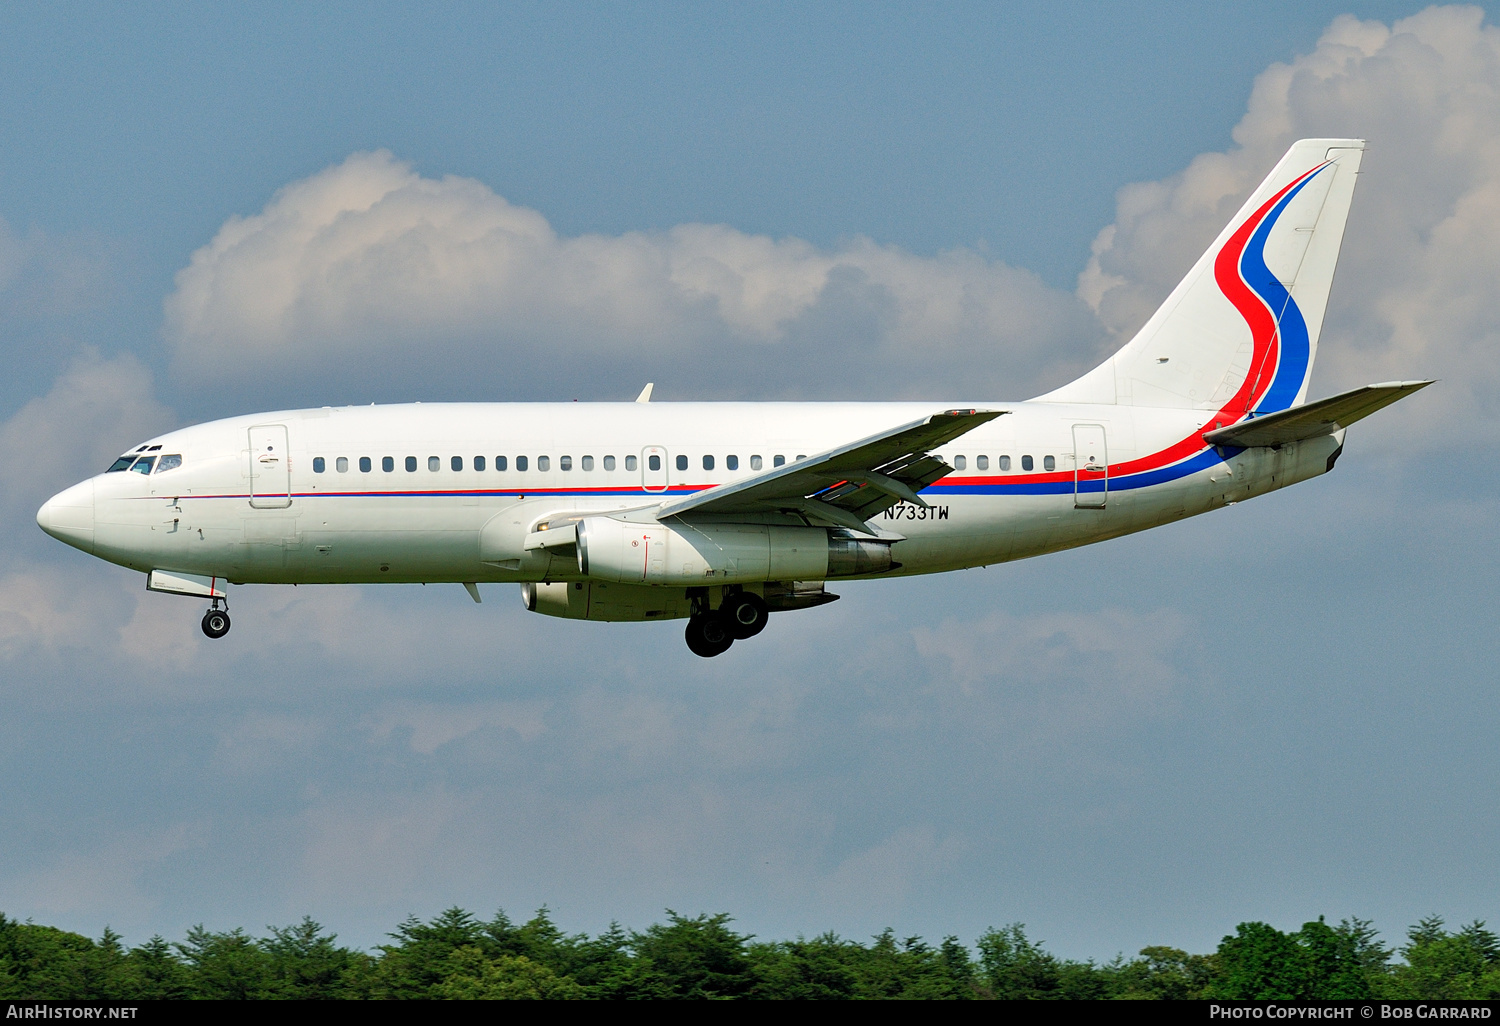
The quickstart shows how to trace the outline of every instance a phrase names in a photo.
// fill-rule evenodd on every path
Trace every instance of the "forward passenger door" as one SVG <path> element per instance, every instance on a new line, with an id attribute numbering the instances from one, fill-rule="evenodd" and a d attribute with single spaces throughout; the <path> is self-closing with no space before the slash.
<path id="1" fill-rule="evenodd" d="M 255 425 L 249 428 L 249 446 L 250 506 L 257 508 L 285 508 L 291 506 L 290 462 L 288 448 L 288 433 L 285 425 Z"/>

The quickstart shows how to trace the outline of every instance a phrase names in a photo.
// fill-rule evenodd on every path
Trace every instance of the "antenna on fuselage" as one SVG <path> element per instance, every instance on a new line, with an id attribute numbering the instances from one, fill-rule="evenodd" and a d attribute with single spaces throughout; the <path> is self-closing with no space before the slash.
<path id="1" fill-rule="evenodd" d="M 654 385 L 654 383 L 648 382 L 635 400 L 636 403 L 649 403 Z"/>

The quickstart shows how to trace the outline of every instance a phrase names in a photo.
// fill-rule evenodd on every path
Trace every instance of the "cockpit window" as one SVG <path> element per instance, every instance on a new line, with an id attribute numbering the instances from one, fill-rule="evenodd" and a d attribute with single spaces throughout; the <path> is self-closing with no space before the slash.
<path id="1" fill-rule="evenodd" d="M 131 454 L 118 458 L 108 469 L 106 473 L 120 472 L 125 470 L 135 461 L 135 456 Z"/>
<path id="2" fill-rule="evenodd" d="M 179 454 L 165 454 L 160 457 L 156 469 L 156 473 L 162 473 L 182 466 L 182 456 Z"/>
<path id="3" fill-rule="evenodd" d="M 150 474 L 153 466 L 156 460 L 156 456 L 146 456 L 138 459 L 135 462 L 130 468 L 131 471 L 143 474 Z"/>

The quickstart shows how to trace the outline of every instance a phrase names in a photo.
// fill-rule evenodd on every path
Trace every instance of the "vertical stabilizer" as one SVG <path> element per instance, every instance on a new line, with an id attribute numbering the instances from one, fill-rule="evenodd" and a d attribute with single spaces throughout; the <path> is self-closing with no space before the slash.
<path id="1" fill-rule="evenodd" d="M 1247 416 L 1286 409 L 1304 401 L 1364 145 L 1363 140 L 1313 139 L 1296 142 L 1133 340 L 1097 369 L 1040 399 L 1061 402 L 1098 402 L 1223 411 L 1226 425 Z"/>

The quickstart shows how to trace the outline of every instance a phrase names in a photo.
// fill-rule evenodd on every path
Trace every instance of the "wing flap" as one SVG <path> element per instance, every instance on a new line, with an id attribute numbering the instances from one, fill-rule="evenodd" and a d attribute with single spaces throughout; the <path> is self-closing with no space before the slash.
<path id="1" fill-rule="evenodd" d="M 1327 398 L 1204 433 L 1203 439 L 1211 445 L 1239 448 L 1277 446 L 1333 433 L 1433 383 L 1430 379 L 1372 384 Z"/>

